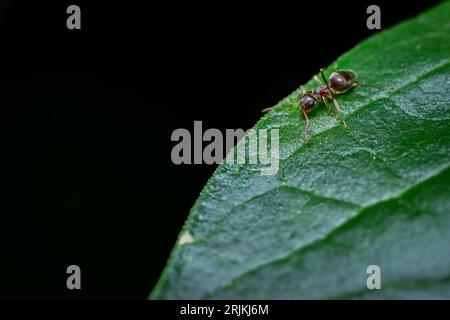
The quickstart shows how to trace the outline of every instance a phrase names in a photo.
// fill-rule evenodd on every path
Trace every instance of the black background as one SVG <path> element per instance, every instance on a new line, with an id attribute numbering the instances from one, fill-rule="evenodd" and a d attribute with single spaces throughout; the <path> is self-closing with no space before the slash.
<path id="1" fill-rule="evenodd" d="M 191 207 L 216 166 L 198 165 L 177 166 L 171 163 L 170 153 L 174 143 L 169 140 L 175 128 L 186 128 L 192 132 L 194 120 L 202 120 L 204 128 L 251 128 L 259 118 L 261 109 L 274 104 L 354 45 L 376 32 L 366 28 L 366 6 L 377 3 L 381 8 L 381 22 L 384 29 L 433 5 L 436 1 L 297 1 L 293 4 L 250 2 L 211 1 L 203 3 L 190 1 L 180 3 L 123 1 L 93 1 L 23 2 L 9 0 L 0 5 L 0 28 L 3 84 L 0 88 L 3 127 L 6 139 L 2 154 L 5 161 L 2 177 L 5 190 L 2 194 L 0 221 L 1 239 L 0 297 L 113 298 L 146 298 L 159 276 Z M 69 291 L 66 287 L 66 267 L 72 264 L 80 265 L 82 272 L 82 290 Z M 66 28 L 66 7 L 77 3 L 81 8 L 82 29 L 70 31 Z"/>

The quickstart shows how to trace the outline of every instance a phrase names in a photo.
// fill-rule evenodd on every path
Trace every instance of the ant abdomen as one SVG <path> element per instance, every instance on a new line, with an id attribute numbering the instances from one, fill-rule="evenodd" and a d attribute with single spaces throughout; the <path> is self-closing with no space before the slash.
<path id="1" fill-rule="evenodd" d="M 355 75 L 353 72 L 347 71 L 336 71 L 331 74 L 329 78 L 332 88 L 338 92 L 344 92 L 352 88 L 356 85 L 354 81 L 355 79 Z"/>

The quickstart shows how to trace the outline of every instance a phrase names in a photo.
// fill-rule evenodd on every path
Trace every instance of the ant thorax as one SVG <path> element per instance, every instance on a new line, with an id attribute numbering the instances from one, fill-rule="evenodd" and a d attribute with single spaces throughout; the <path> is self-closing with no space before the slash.
<path id="1" fill-rule="evenodd" d="M 313 90 L 312 94 L 316 100 L 321 100 L 325 97 L 329 98 L 331 99 L 333 95 L 333 89 L 328 86 L 319 86 Z"/>

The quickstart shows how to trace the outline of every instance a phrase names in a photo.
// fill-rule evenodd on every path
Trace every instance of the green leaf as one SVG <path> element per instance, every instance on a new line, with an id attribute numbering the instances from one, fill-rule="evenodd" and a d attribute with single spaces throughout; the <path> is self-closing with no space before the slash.
<path id="1" fill-rule="evenodd" d="M 165 270 L 150 297 L 154 299 L 251 299 L 414 298 L 450 298 L 450 108 L 449 104 L 450 66 L 450 2 L 445 2 L 425 13 L 366 40 L 339 58 L 326 71 L 327 77 L 332 71 L 342 69 L 353 70 L 361 82 L 389 86 L 389 91 L 360 86 L 337 97 L 350 128 L 346 130 L 324 107 L 311 113 L 311 140 L 304 145 L 304 120 L 297 114 L 285 112 L 283 106 L 268 113 L 256 124 L 256 129 L 279 128 L 280 168 L 276 175 L 261 175 L 257 165 L 241 165 L 221 164 L 207 184 L 193 207 Z M 367 290 L 368 265 L 378 265 L 381 269 L 381 290 Z M 297 90 L 283 101 L 283 105 L 293 100 L 301 91 Z M 311 80 L 305 87 L 314 88 Z"/>

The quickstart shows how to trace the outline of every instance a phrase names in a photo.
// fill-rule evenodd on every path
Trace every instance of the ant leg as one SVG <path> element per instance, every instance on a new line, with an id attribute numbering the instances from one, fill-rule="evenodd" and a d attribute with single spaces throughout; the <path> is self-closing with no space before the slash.
<path id="1" fill-rule="evenodd" d="M 349 87 L 344 90 L 338 91 L 339 90 L 335 90 L 336 95 L 337 94 L 341 94 L 345 93 L 358 86 L 364 86 L 360 84 L 355 82 L 356 83 L 354 83 Z"/>
<path id="2" fill-rule="evenodd" d="M 323 87 L 323 84 L 322 83 L 317 76 L 314 76 L 314 80 L 319 87 Z"/>
<path id="3" fill-rule="evenodd" d="M 346 124 L 344 117 L 342 116 L 342 112 L 336 99 L 333 97 L 332 99 L 337 111 L 341 116 L 340 116 L 342 121 L 345 128 L 346 128 L 350 127 Z"/>
<path id="4" fill-rule="evenodd" d="M 304 139 L 304 143 L 308 143 L 310 139 L 310 121 L 308 117 L 307 112 L 306 113 L 305 109 L 301 108 L 302 113 L 305 120 L 305 130 Z"/>
<path id="5" fill-rule="evenodd" d="M 336 99 L 333 97 L 332 99 L 337 111 L 340 113 L 342 112 L 342 111 Z"/>
<path id="6" fill-rule="evenodd" d="M 332 109 L 329 104 L 327 99 L 324 97 L 323 96 L 322 100 L 327 108 L 337 119 L 337 120 L 341 120 L 338 117 L 338 116 Z"/>
<path id="7" fill-rule="evenodd" d="M 320 73 L 323 80 L 326 85 L 329 86 L 328 80 L 326 78 L 324 74 L 324 68 L 320 68 Z"/>

